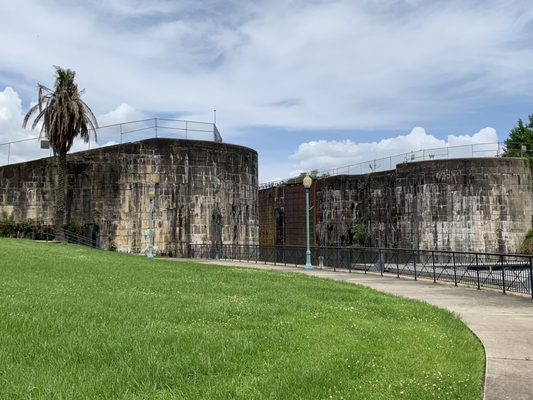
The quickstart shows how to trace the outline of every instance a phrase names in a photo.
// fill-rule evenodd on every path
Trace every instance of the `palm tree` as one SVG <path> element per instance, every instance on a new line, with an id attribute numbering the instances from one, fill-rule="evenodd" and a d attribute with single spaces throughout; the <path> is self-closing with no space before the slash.
<path id="1" fill-rule="evenodd" d="M 67 154 L 77 136 L 80 136 L 86 144 L 90 138 L 90 133 L 92 129 L 96 141 L 97 120 L 90 108 L 80 99 L 85 90 L 79 90 L 75 80 L 75 71 L 55 66 L 56 72 L 54 91 L 38 83 L 38 103 L 30 108 L 23 120 L 24 129 L 31 117 L 36 114 L 31 129 L 35 129 L 41 121 L 41 136 L 47 137 L 57 162 L 57 179 L 54 223 L 58 240 L 64 240 L 63 228 L 66 205 L 65 200 L 67 164 Z"/>

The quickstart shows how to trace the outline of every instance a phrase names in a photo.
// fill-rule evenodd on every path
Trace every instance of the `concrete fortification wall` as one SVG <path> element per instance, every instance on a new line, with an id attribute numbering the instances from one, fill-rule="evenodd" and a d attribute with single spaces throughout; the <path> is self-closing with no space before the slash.
<path id="1" fill-rule="evenodd" d="M 317 179 L 311 190 L 311 220 L 316 229 L 316 234 L 312 236 L 312 243 L 321 246 L 349 246 L 366 241 L 373 246 L 467 251 L 516 252 L 527 230 L 532 227 L 533 208 L 532 199 L 532 175 L 529 163 L 526 159 L 506 158 L 473 158 L 465 159 L 437 160 L 400 164 L 395 170 L 371 174 L 337 176 Z M 305 245 L 303 234 L 292 235 L 286 226 L 295 203 L 300 203 L 296 208 L 301 209 L 305 201 L 301 184 L 261 190 L 259 195 L 261 226 L 260 242 L 265 245 L 288 243 Z M 297 186 L 302 194 L 299 201 L 287 199 L 283 194 L 290 188 L 293 192 Z M 278 233 L 275 237 L 267 236 L 265 226 Z M 305 219 L 302 211 L 298 224 L 303 227 Z"/>
<path id="2" fill-rule="evenodd" d="M 139 253 L 146 252 L 149 221 L 149 189 L 155 189 L 154 212 L 154 249 L 157 254 L 178 254 L 184 243 L 233 244 L 258 244 L 257 179 L 257 153 L 249 148 L 212 142 L 168 139 L 151 139 L 142 141 L 113 146 L 68 155 L 67 224 L 78 227 L 85 234 L 99 240 L 101 247 Z M 30 162 L 0 167 L 0 211 L 14 216 L 16 220 L 31 220 L 42 226 L 52 225 L 56 168 L 54 160 L 48 158 Z"/>

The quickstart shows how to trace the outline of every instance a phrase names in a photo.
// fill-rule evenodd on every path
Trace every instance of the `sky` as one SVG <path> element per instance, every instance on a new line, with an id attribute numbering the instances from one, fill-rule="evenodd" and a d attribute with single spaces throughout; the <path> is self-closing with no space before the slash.
<path id="1" fill-rule="evenodd" d="M 530 0 L 452 0 L 444 1 L 420 0 L 306 0 L 268 0 L 257 2 L 226 0 L 109 0 L 105 1 L 31 0 L 0 0 L 0 143 L 37 136 L 39 132 L 21 128 L 23 116 L 37 98 L 37 83 L 53 87 L 55 65 L 75 70 L 79 87 L 86 89 L 83 97 L 103 125 L 151 117 L 213 121 L 216 108 L 217 126 L 225 142 L 251 147 L 259 153 L 259 182 L 284 178 L 312 169 L 323 170 L 428 148 L 503 141 L 518 119 L 533 113 L 533 10 Z M 22 160 L 21 153 L 43 156 L 34 141 L 13 146 L 10 162 Z M 5 156 L 7 146 L 0 146 L 0 164 Z M 106 138 L 97 145 L 118 143 Z"/>

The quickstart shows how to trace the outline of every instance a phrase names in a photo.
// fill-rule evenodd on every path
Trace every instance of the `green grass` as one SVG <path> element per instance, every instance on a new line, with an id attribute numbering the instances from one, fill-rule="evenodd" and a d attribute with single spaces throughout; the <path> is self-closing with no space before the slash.
<path id="1" fill-rule="evenodd" d="M 156 260 L 116 253 L 95 251 L 71 245 L 48 244 L 14 239 L 0 239 L 0 399 L 417 399 L 480 399 L 484 360 L 482 347 L 472 333 L 451 314 L 419 302 L 401 299 L 358 286 L 292 274 L 202 265 L 186 262 Z"/>

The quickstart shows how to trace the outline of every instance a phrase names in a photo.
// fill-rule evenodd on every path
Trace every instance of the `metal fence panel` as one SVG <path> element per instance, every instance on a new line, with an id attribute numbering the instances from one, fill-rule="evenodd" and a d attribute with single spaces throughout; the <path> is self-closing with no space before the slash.
<path id="1" fill-rule="evenodd" d="M 449 282 L 455 285 L 465 285 L 479 289 L 488 288 L 501 290 L 503 293 L 512 292 L 533 295 L 533 256 L 522 255 L 479 253 L 410 249 L 350 248 L 331 247 L 311 247 L 312 264 L 319 268 L 350 272 L 357 271 L 365 273 L 369 272 L 392 276 L 429 280 L 435 282 Z M 304 265 L 306 248 L 302 246 L 217 245 L 189 244 L 187 254 L 191 258 L 221 259 L 268 263 L 287 266 Z"/>

